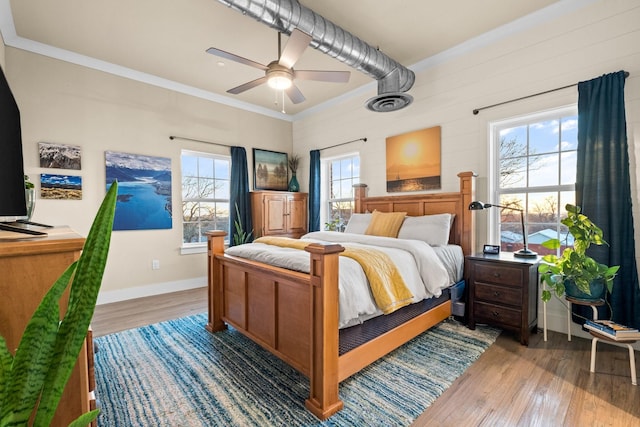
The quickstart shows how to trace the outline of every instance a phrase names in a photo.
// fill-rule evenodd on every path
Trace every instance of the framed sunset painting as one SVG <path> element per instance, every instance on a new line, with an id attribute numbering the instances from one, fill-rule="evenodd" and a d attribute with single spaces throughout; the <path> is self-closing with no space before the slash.
<path id="1" fill-rule="evenodd" d="M 387 192 L 408 192 L 441 189 L 441 127 L 437 126 L 386 138 L 386 172 Z"/>

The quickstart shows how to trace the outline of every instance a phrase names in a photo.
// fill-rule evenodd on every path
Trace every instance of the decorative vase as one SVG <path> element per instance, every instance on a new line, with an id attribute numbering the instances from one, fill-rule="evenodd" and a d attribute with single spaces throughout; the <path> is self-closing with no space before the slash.
<path id="1" fill-rule="evenodd" d="M 595 301 L 599 300 L 604 297 L 605 289 L 605 284 L 603 280 L 595 280 L 590 283 L 590 295 L 584 292 L 577 287 L 574 281 L 570 280 L 565 280 L 564 284 L 565 286 L 565 294 L 570 297 L 577 299 L 588 301 Z"/>
<path id="2" fill-rule="evenodd" d="M 25 188 L 25 193 L 27 212 L 27 221 L 30 221 L 32 217 L 35 207 L 35 189 L 33 188 L 27 188 L 26 190 Z"/>
<path id="3" fill-rule="evenodd" d="M 288 190 L 292 192 L 298 192 L 300 188 L 295 174 L 294 172 L 288 185 Z"/>

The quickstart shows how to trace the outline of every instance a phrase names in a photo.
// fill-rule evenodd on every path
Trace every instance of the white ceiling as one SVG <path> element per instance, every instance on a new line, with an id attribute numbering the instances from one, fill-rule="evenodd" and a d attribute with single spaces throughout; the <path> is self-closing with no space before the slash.
<path id="1" fill-rule="evenodd" d="M 281 105 L 274 105 L 275 92 L 264 84 L 239 95 L 227 94 L 226 90 L 262 76 L 262 71 L 248 66 L 216 57 L 205 52 L 208 47 L 216 47 L 264 64 L 277 59 L 277 31 L 214 0 L 0 0 L 0 28 L 6 45 L 24 49 L 213 100 L 290 121 L 315 109 L 326 107 L 343 94 L 366 92 L 366 98 L 377 95 L 377 85 L 372 78 L 310 47 L 302 55 L 294 68 L 352 71 L 349 83 L 296 82 L 306 98 L 305 102 L 295 105 L 285 98 L 285 114 L 280 113 Z M 373 46 L 403 65 L 415 69 L 447 51 L 485 39 L 488 32 L 494 36 L 505 35 L 529 25 L 534 25 L 587 2 L 577 0 L 300 0 L 302 4 Z"/>

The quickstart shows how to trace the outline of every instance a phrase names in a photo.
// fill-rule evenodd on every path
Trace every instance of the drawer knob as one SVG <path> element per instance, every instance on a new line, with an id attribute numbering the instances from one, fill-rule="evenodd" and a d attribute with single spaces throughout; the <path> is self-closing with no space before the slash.
<path id="1" fill-rule="evenodd" d="M 496 272 L 494 272 L 493 275 L 494 277 L 498 278 L 500 277 L 500 273 Z"/>
<path id="2" fill-rule="evenodd" d="M 493 310 L 492 314 L 494 318 L 498 318 L 500 314 L 498 313 L 500 312 L 494 311 Z"/>
<path id="3" fill-rule="evenodd" d="M 499 297 L 500 296 L 500 292 L 498 291 L 494 291 L 494 295 L 495 297 Z"/>

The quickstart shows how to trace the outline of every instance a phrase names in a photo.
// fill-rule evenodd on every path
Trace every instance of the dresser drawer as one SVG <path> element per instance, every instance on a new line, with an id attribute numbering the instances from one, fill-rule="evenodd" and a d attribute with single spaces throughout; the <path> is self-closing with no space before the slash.
<path id="1" fill-rule="evenodd" d="M 523 280 L 522 269 L 518 268 L 514 268 L 493 263 L 479 262 L 475 264 L 474 276 L 476 281 L 492 283 L 510 286 L 522 287 Z"/>
<path id="2" fill-rule="evenodd" d="M 474 297 L 478 300 L 488 301 L 497 304 L 502 304 L 520 307 L 522 306 L 522 288 L 498 286 L 482 283 L 476 283 L 474 289 Z"/>
<path id="3" fill-rule="evenodd" d="M 498 325 L 502 324 L 507 326 L 520 327 L 522 314 L 521 310 L 518 310 L 502 306 L 476 301 L 474 308 L 474 313 L 477 321 L 481 322 L 484 320 L 489 323 Z"/>

